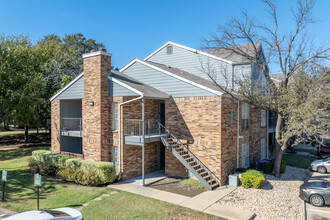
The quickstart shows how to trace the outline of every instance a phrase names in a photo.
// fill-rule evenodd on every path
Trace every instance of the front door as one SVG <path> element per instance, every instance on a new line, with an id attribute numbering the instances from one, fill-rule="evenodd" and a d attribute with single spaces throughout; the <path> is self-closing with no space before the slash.
<path id="1" fill-rule="evenodd" d="M 116 169 L 116 173 L 118 173 L 118 148 L 117 146 L 113 146 L 112 149 L 112 160 L 114 164 Z"/>
<path id="2" fill-rule="evenodd" d="M 165 168 L 165 146 L 160 142 L 158 145 L 158 170 L 164 170 Z"/>

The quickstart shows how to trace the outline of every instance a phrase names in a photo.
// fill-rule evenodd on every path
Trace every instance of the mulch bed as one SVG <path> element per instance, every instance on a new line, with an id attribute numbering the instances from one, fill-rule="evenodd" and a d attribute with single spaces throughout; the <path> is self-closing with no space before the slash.
<path id="1" fill-rule="evenodd" d="M 51 141 L 49 133 L 42 133 L 38 134 L 29 134 L 29 143 L 25 143 L 24 136 L 25 135 L 13 136 L 9 136 L 1 137 L 0 140 L 0 150 L 5 150 L 16 149 L 33 147 L 46 146 L 50 146 Z"/>
<path id="2" fill-rule="evenodd" d="M 206 188 L 202 189 L 195 188 L 181 183 L 179 182 L 183 179 L 179 178 L 172 178 L 168 177 L 160 181 L 148 185 L 148 187 L 156 189 L 174 193 L 190 197 L 193 197 L 203 192 L 207 191 L 207 189 Z"/>

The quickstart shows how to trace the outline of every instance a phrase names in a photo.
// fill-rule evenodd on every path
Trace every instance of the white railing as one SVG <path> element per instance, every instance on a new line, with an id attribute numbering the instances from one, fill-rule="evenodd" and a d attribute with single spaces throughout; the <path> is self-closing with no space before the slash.
<path id="1" fill-rule="evenodd" d="M 138 136 L 142 136 L 143 134 L 142 130 L 143 128 L 142 124 L 143 124 L 142 120 L 134 119 L 124 119 L 124 135 Z M 148 135 L 161 134 L 162 131 L 161 130 L 159 120 L 153 119 L 147 119 L 149 120 L 145 120 L 145 135 Z"/>
<path id="2" fill-rule="evenodd" d="M 82 132 L 82 118 L 61 118 L 61 131 L 67 132 L 72 131 L 78 132 Z"/>

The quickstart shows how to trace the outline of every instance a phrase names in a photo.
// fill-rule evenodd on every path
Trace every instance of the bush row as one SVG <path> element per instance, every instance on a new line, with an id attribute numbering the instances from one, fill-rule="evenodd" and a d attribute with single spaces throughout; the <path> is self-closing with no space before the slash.
<path id="1" fill-rule="evenodd" d="M 78 183 L 84 185 L 101 185 L 111 183 L 115 181 L 116 177 L 115 165 L 111 162 L 102 162 L 90 161 L 70 156 L 60 154 L 45 150 L 38 150 L 32 152 L 32 156 L 29 162 L 29 166 L 32 173 L 40 173 L 44 175 L 51 176 L 57 176 L 67 181 Z"/>

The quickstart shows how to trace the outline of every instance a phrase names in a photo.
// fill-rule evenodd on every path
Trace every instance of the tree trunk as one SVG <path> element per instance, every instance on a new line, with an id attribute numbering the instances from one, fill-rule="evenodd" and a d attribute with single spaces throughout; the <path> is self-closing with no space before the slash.
<path id="1" fill-rule="evenodd" d="M 39 134 L 39 126 L 37 126 L 37 134 Z"/>
<path id="2" fill-rule="evenodd" d="M 283 125 L 283 118 L 279 113 L 278 115 L 276 127 L 275 136 L 276 141 L 275 148 L 275 159 L 273 168 L 273 172 L 276 177 L 280 177 L 280 166 L 282 159 L 282 157 L 284 152 L 280 143 L 281 137 L 281 133 Z"/>
<path id="3" fill-rule="evenodd" d="M 25 143 L 28 143 L 29 139 L 28 141 L 28 127 L 29 126 L 25 125 Z"/>

